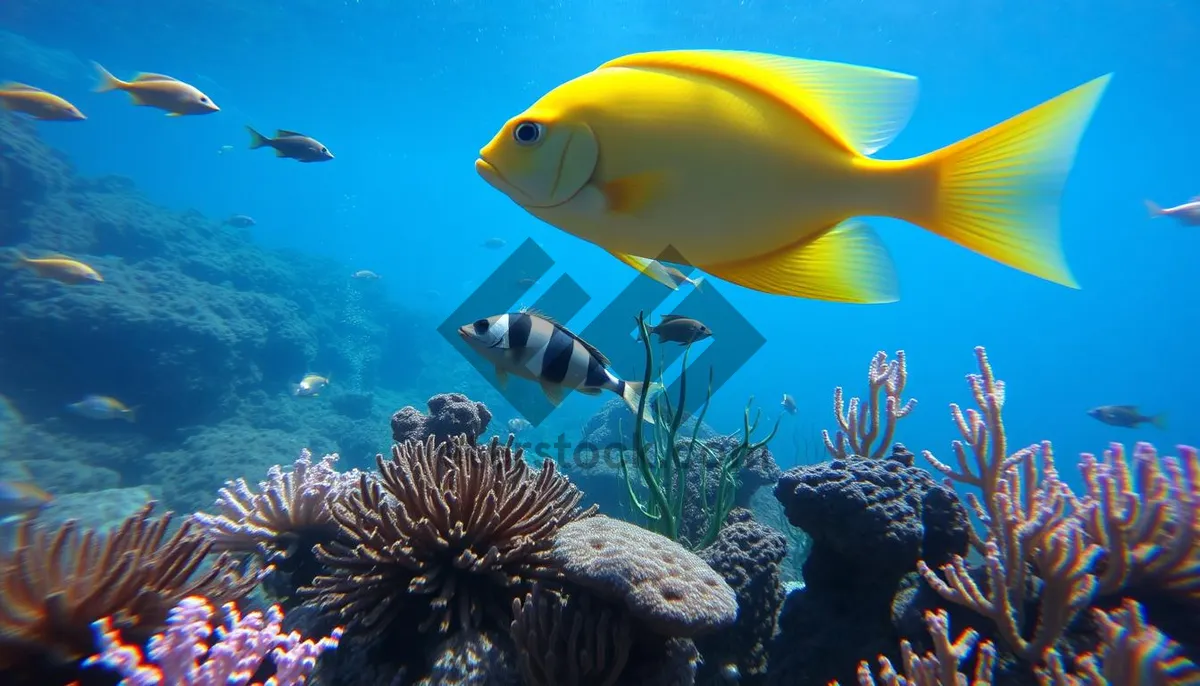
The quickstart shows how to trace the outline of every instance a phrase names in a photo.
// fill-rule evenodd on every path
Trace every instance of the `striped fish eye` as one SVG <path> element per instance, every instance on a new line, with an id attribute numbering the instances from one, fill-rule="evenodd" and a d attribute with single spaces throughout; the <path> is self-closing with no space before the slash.
<path id="1" fill-rule="evenodd" d="M 473 328 L 476 335 L 482 335 L 487 332 L 489 328 L 489 322 L 485 319 L 479 319 L 473 323 Z"/>

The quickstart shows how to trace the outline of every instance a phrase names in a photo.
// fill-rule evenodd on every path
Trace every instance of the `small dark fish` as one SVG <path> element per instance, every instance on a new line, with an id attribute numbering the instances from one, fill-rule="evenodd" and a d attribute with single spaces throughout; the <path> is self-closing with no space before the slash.
<path id="1" fill-rule="evenodd" d="M 504 247 L 507 243 L 503 238 L 493 237 L 484 241 L 483 246 L 484 247 L 492 249 L 498 249 Z"/>
<path id="2" fill-rule="evenodd" d="M 601 352 L 558 323 L 540 315 L 523 311 L 492 316 L 460 327 L 459 334 L 466 343 L 494 365 L 498 381 L 503 387 L 510 374 L 539 383 L 548 400 L 557 407 L 561 402 L 565 388 L 589 395 L 600 395 L 604 390 L 616 394 L 636 413 L 643 390 L 643 383 L 623 380 L 611 370 L 609 361 Z M 654 422 L 649 416 L 650 404 L 647 402 L 645 416 L 649 424 Z M 652 384 L 650 391 L 655 392 L 661 388 L 659 384 Z"/>
<path id="3" fill-rule="evenodd" d="M 531 287 L 536 284 L 537 280 L 533 278 L 528 277 L 520 279 L 516 282 L 518 286 L 525 287 Z"/>
<path id="4" fill-rule="evenodd" d="M 32 483 L 7 481 L 0 481 L 0 519 L 5 519 L 22 516 L 36 512 L 50 502 L 53 498 L 50 494 Z"/>
<path id="5" fill-rule="evenodd" d="M 254 219 L 246 215 L 234 215 L 224 220 L 223 224 L 232 226 L 238 228 L 248 228 L 257 224 Z"/>
<path id="6" fill-rule="evenodd" d="M 257 149 L 263 147 L 275 148 L 277 157 L 295 159 L 301 162 L 307 163 L 328 161 L 334 158 L 328 149 L 318 141 L 306 135 L 292 131 L 282 130 L 277 130 L 275 138 L 270 138 L 262 135 L 251 127 L 247 126 L 251 139 L 250 149 Z"/>
<path id="7" fill-rule="evenodd" d="M 683 316 L 671 314 L 663 316 L 658 324 L 648 329 L 649 333 L 657 335 L 661 342 L 676 342 L 682 345 L 693 343 L 711 337 L 713 332 L 704 324 L 697 320 Z"/>
<path id="8" fill-rule="evenodd" d="M 781 407 L 790 414 L 795 415 L 797 412 L 797 407 L 795 401 L 790 394 L 784 393 L 781 403 Z"/>
<path id="9" fill-rule="evenodd" d="M 1101 422 L 1113 426 L 1128 428 L 1137 428 L 1143 424 L 1148 423 L 1160 429 L 1167 429 L 1165 413 L 1152 416 L 1142 415 L 1137 406 L 1125 405 L 1110 405 L 1108 406 L 1101 406 L 1088 410 L 1087 414 Z"/>

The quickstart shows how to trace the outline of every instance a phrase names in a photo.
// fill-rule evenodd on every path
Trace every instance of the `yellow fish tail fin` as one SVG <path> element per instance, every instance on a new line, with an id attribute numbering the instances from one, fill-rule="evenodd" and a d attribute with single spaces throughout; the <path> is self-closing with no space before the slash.
<path id="1" fill-rule="evenodd" d="M 136 415 L 141 406 L 140 405 L 127 408 L 121 413 L 122 418 L 129 423 L 136 423 Z"/>
<path id="2" fill-rule="evenodd" d="M 715 265 L 700 265 L 703 270 L 717 277 L 761 292 L 835 302 L 856 303 L 889 303 L 899 300 L 898 280 L 892 259 L 878 234 L 861 220 L 846 220 L 832 227 L 813 240 L 800 243 L 760 257 Z"/>
<path id="3" fill-rule="evenodd" d="M 637 414 L 639 403 L 644 390 L 642 382 L 635 382 L 625 381 L 622 397 L 624 401 L 633 413 Z M 655 424 L 652 411 L 652 396 L 663 389 L 662 384 L 653 381 L 645 392 L 646 398 L 646 406 L 642 417 L 647 424 Z"/>
<path id="4" fill-rule="evenodd" d="M 1003 264 L 1067 287 L 1078 288 L 1062 250 L 1059 223 L 1059 202 L 1082 135 L 1112 75 L 1108 74 L 1093 80 L 966 139 L 919 159 L 934 166 L 938 185 L 933 205 L 914 219 L 916 224 Z"/>
<path id="5" fill-rule="evenodd" d="M 1166 215 L 1162 208 L 1152 201 L 1145 199 L 1144 203 L 1147 209 L 1150 218 L 1156 218 Z"/>
<path id="6" fill-rule="evenodd" d="M 1157 428 L 1161 430 L 1168 430 L 1167 413 L 1161 413 L 1151 418 L 1151 423 Z"/>
<path id="7" fill-rule="evenodd" d="M 102 66 L 98 62 L 93 64 L 99 76 L 99 82 L 95 88 L 95 92 L 105 92 L 123 89 L 127 84 L 114 76 Z"/>
<path id="8" fill-rule="evenodd" d="M 31 262 L 27 256 L 17 248 L 12 251 L 13 255 L 12 266 L 15 268 L 31 267 Z"/>
<path id="9" fill-rule="evenodd" d="M 247 131 L 249 132 L 251 136 L 250 149 L 257 149 L 269 145 L 269 139 L 258 132 L 250 126 L 246 126 Z"/>

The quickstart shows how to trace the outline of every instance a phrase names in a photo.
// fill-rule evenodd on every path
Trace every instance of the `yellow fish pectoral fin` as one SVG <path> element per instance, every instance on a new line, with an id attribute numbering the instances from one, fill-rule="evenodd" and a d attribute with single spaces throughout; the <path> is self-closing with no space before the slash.
<path id="1" fill-rule="evenodd" d="M 885 303 L 898 301 L 898 283 L 892 259 L 876 232 L 860 220 L 848 220 L 838 224 L 815 240 L 783 249 L 776 253 L 736 262 L 701 266 L 703 270 L 715 276 L 760 292 L 829 301 L 855 303 Z"/>
<path id="2" fill-rule="evenodd" d="M 673 290 L 677 290 L 677 286 L 667 273 L 661 263 L 654 260 L 616 252 L 610 252 L 613 256 L 647 276 Z"/>
<path id="3" fill-rule="evenodd" d="M 887 146 L 906 125 L 915 107 L 919 83 L 914 76 L 886 70 L 840 63 L 787 57 L 753 52 L 714 50 L 683 50 L 634 54 L 613 60 L 599 67 L 657 67 L 714 76 L 769 95 L 784 102 L 799 114 L 815 122 L 837 141 L 862 154 L 869 155 Z"/>
<path id="4" fill-rule="evenodd" d="M 662 194 L 665 181 L 664 176 L 656 172 L 645 172 L 616 179 L 596 185 L 605 199 L 605 206 L 608 211 L 619 214 L 635 214 Z"/>

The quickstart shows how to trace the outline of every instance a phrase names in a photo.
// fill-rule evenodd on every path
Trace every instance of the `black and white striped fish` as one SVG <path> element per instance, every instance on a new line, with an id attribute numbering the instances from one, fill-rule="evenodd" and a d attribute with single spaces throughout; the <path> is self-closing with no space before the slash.
<path id="1" fill-rule="evenodd" d="M 515 312 L 492 316 L 460 327 L 459 335 L 474 349 L 495 365 L 497 377 L 503 387 L 510 374 L 539 383 L 550 402 L 556 406 L 561 402 L 564 388 L 590 395 L 598 395 L 607 390 L 619 395 L 636 414 L 643 383 L 622 380 L 609 367 L 609 361 L 601 352 L 561 325 L 540 315 L 529 312 Z M 648 411 L 644 414 L 648 422 L 653 423 Z M 652 384 L 652 391 L 658 388 L 660 384 Z"/>

